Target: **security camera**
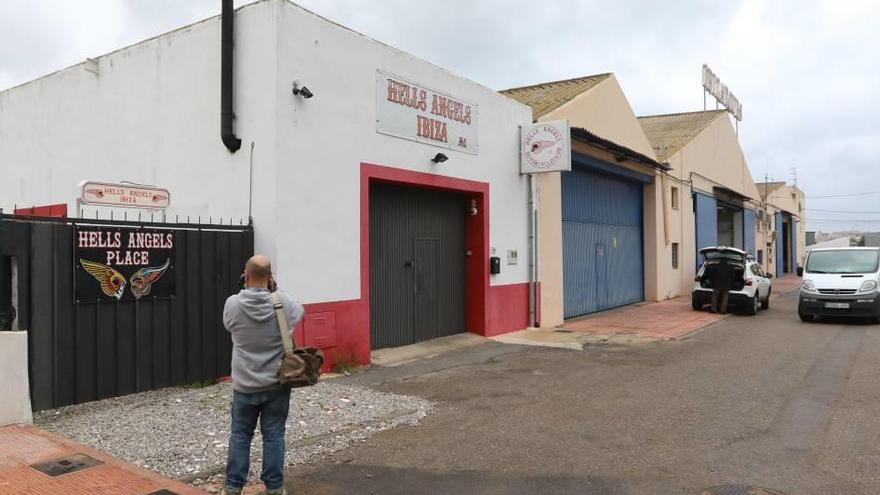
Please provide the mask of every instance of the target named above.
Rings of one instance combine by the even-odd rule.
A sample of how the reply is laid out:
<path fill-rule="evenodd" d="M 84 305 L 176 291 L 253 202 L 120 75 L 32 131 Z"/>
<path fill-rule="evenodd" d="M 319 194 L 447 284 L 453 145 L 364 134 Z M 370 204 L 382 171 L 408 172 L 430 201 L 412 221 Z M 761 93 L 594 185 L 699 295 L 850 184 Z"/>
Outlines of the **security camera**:
<path fill-rule="evenodd" d="M 299 84 L 296 80 L 293 84 L 293 89 L 292 91 L 294 95 L 302 96 L 305 100 L 311 98 L 315 95 L 305 86 L 299 86 Z"/>

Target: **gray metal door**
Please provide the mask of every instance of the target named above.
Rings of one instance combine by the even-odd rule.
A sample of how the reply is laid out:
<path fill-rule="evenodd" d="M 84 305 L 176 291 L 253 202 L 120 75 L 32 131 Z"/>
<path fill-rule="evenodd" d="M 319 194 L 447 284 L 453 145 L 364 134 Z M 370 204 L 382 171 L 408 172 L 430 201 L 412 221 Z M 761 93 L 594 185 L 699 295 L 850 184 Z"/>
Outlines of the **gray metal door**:
<path fill-rule="evenodd" d="M 465 221 L 467 197 L 461 194 L 381 183 L 370 186 L 370 281 L 371 347 L 375 349 L 405 345 L 466 331 L 465 292 Z"/>

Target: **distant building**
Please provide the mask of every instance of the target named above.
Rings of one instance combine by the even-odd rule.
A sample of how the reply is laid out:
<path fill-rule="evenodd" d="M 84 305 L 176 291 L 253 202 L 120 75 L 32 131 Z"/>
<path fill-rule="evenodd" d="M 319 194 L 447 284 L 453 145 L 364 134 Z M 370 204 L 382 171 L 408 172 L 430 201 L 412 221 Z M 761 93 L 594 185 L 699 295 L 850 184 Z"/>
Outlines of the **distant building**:
<path fill-rule="evenodd" d="M 814 231 L 809 231 L 807 232 L 806 233 L 806 245 L 809 246 L 816 244 L 816 232 Z"/>

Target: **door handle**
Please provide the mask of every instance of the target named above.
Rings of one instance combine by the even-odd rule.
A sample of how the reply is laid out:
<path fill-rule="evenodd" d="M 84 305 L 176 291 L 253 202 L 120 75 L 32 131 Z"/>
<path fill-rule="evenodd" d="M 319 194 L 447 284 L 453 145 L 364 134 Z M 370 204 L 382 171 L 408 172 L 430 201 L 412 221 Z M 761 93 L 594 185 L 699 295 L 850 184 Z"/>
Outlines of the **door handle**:
<path fill-rule="evenodd" d="M 411 268 L 415 266 L 415 265 L 414 261 L 407 261 L 404 263 L 404 267 Z"/>

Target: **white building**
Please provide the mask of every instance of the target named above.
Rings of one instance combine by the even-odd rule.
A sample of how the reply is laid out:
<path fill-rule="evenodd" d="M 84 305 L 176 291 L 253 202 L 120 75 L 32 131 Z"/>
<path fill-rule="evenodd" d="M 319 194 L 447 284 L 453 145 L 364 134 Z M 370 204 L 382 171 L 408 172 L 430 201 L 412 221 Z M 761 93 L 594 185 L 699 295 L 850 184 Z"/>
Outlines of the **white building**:
<path fill-rule="evenodd" d="M 532 121 L 531 109 L 482 86 L 322 18 L 286 0 L 263 0 L 236 10 L 234 18 L 234 132 L 243 144 L 234 154 L 221 141 L 221 16 L 213 17 L 0 92 L 0 206 L 9 213 L 15 205 L 67 204 L 69 215 L 107 218 L 110 212 L 77 204 L 77 184 L 85 179 L 158 185 L 172 191 L 168 217 L 207 220 L 253 218 L 256 250 L 273 258 L 280 286 L 306 303 L 309 315 L 303 327 L 304 340 L 329 349 L 328 356 L 368 363 L 370 348 L 402 344 L 467 330 L 486 335 L 525 328 L 528 316 L 528 183 L 518 172 L 518 126 Z M 501 273 L 489 275 L 489 256 L 502 257 Z M 295 81 L 311 90 L 312 98 L 291 92 Z M 440 153 L 449 159 L 439 164 L 430 161 Z"/>

